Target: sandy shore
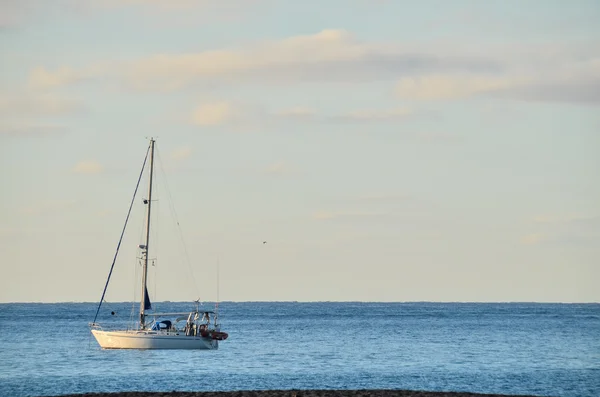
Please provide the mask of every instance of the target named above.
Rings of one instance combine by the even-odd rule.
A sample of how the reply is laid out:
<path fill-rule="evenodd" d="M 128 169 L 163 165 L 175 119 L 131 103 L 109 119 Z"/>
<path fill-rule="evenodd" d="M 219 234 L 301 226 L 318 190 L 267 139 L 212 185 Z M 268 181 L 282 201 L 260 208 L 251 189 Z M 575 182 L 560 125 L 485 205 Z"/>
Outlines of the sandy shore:
<path fill-rule="evenodd" d="M 420 391 L 398 390 L 271 390 L 267 391 L 243 391 L 221 392 L 134 392 L 108 393 L 73 394 L 61 396 L 63 397 L 485 397 L 507 397 L 507 395 L 491 394 L 482 394 L 462 392 L 436 392 Z M 533 396 L 513 395 L 509 397 L 535 397 Z"/>

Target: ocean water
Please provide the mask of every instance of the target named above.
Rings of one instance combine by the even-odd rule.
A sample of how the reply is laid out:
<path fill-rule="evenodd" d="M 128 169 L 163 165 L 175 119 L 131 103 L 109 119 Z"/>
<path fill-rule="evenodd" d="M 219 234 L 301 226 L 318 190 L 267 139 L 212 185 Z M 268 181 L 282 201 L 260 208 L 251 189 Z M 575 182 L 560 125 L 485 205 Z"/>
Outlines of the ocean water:
<path fill-rule="evenodd" d="M 276 389 L 404 389 L 584 397 L 600 397 L 600 304 L 468 303 L 363 303 L 222 302 L 219 307 L 222 327 L 231 336 L 215 351 L 136 351 L 100 349 L 88 329 L 97 307 L 92 303 L 22 304 L 0 304 L 0 396 L 33 396 L 91 392 L 130 391 L 173 391 Z M 102 323 L 126 323 L 131 313 L 131 304 L 104 304 L 98 321 Z M 182 311 L 191 307 L 187 303 L 160 303 L 160 311 Z"/>

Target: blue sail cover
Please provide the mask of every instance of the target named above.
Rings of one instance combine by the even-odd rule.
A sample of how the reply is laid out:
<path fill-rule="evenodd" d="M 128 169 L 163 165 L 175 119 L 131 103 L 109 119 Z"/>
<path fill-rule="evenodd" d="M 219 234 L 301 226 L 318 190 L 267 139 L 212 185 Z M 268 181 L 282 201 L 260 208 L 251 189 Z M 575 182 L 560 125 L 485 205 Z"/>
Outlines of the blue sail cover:
<path fill-rule="evenodd" d="M 145 288 L 144 306 L 144 310 L 151 310 L 152 308 L 150 299 L 148 293 L 147 288 Z"/>

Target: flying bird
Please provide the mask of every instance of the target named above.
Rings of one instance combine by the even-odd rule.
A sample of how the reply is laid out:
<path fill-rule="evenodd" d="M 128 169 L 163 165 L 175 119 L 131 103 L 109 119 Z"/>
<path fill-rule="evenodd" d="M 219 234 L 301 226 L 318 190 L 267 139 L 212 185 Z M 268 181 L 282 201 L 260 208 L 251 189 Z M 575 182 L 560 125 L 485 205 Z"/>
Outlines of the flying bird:
<path fill-rule="evenodd" d="M 263 241 L 263 244 L 266 244 L 267 242 L 268 241 Z"/>

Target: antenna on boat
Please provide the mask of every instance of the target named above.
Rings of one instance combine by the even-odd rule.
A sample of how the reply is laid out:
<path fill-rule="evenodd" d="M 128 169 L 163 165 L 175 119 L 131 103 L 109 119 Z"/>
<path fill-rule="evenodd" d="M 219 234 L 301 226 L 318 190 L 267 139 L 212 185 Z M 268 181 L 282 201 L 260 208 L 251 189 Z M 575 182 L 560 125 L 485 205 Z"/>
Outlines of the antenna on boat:
<path fill-rule="evenodd" d="M 215 308 L 215 312 L 218 312 L 219 298 L 219 289 L 220 281 L 219 283 L 220 269 L 220 264 L 219 257 L 217 254 L 217 285 L 216 292 L 217 294 Z"/>

